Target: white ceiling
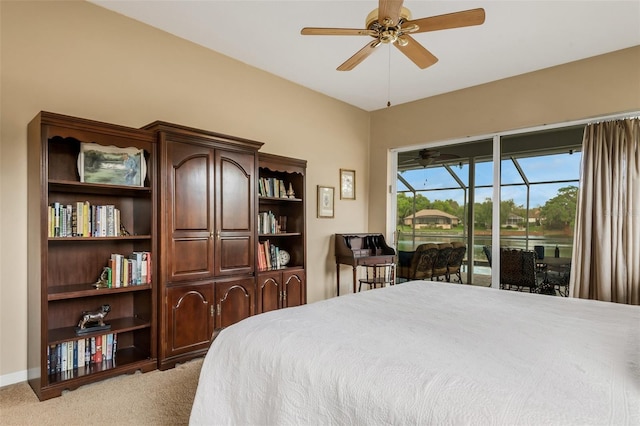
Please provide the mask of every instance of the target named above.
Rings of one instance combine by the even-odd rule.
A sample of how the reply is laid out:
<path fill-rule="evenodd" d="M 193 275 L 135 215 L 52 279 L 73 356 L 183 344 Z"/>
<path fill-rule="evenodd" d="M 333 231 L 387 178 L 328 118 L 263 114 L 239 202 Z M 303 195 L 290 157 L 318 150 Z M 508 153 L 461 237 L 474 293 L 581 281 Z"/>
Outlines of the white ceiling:
<path fill-rule="evenodd" d="M 609 52 L 640 44 L 640 0 L 614 1 L 575 0 L 571 1 L 527 1 L 523 0 L 443 1 L 406 0 L 404 4 L 411 12 L 414 19 L 480 7 L 485 8 L 486 20 L 484 25 L 416 34 L 412 36 L 440 59 L 434 66 L 421 70 L 393 46 L 382 45 L 369 57 L 352 71 L 344 72 L 335 71 L 338 66 L 371 40 L 369 36 L 301 36 L 300 29 L 306 26 L 319 27 L 364 28 L 366 15 L 378 6 L 378 0 L 333 1 L 327 0 L 193 1 L 141 0 L 89 0 L 94 3 L 296 83 L 368 111 L 384 108 L 388 101 L 395 105 Z"/>

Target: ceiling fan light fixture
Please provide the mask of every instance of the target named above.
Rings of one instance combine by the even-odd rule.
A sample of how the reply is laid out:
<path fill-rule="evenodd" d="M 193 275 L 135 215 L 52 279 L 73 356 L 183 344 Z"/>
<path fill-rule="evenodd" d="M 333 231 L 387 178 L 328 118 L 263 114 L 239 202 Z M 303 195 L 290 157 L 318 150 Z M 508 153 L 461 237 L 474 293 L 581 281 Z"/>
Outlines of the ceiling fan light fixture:
<path fill-rule="evenodd" d="M 402 47 L 406 46 L 408 43 L 408 41 L 400 36 L 399 38 L 398 36 L 396 40 L 398 45 Z"/>

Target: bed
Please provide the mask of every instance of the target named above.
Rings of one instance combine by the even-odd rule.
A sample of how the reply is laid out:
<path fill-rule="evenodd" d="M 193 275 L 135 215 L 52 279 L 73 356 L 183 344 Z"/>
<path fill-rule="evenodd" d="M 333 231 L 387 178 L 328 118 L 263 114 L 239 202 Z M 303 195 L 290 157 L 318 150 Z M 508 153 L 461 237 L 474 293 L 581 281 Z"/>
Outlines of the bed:
<path fill-rule="evenodd" d="M 468 424 L 489 425 L 587 424 L 640 425 L 640 307 L 430 281 L 416 281 L 253 316 L 220 332 L 204 359 L 189 424 L 290 425 Z"/>

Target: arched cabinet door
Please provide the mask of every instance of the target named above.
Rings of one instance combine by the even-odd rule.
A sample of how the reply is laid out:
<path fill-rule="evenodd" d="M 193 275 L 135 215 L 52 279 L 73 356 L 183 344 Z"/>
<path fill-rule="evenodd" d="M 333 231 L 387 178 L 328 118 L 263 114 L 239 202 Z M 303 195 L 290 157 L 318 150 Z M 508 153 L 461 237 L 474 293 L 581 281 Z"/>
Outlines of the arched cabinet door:
<path fill-rule="evenodd" d="M 219 282 L 215 284 L 216 311 L 215 320 L 215 329 L 218 330 L 229 326 L 254 314 L 255 281 L 251 278 L 231 281 L 227 282 Z"/>
<path fill-rule="evenodd" d="M 218 149 L 215 154 L 216 192 L 216 200 L 215 207 L 216 211 L 215 250 L 216 255 L 215 270 L 217 276 L 247 274 L 252 273 L 254 269 L 254 259 L 255 187 L 254 177 L 255 159 L 254 155 L 235 151 L 227 151 Z"/>
<path fill-rule="evenodd" d="M 304 304 L 306 300 L 306 291 L 305 272 L 302 268 L 301 270 L 283 271 L 282 285 L 283 289 L 283 307 L 289 307 L 298 306 Z"/>
<path fill-rule="evenodd" d="M 214 197 L 213 193 L 214 179 L 213 164 L 215 151 L 206 147 L 177 142 L 168 142 L 165 164 L 165 199 L 160 200 L 163 205 L 163 229 L 162 238 L 166 249 L 161 264 L 166 268 L 165 272 L 168 282 L 213 278 L 214 274 Z"/>
<path fill-rule="evenodd" d="M 262 313 L 282 308 L 282 275 L 280 271 L 276 271 L 274 272 L 263 273 L 258 276 L 257 308 L 259 313 Z"/>
<path fill-rule="evenodd" d="M 167 289 L 167 305 L 168 305 L 165 330 L 167 334 L 165 339 L 164 356 L 169 357 L 200 350 L 207 350 L 212 340 L 214 319 L 213 288 L 213 283 L 202 284 L 171 287 Z"/>

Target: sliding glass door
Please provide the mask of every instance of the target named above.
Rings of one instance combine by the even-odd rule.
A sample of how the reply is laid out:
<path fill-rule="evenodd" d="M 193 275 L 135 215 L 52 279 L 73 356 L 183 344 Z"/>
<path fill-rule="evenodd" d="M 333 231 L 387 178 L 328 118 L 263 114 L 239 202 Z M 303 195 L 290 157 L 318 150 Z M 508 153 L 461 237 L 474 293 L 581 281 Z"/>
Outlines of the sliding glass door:
<path fill-rule="evenodd" d="M 397 249 L 410 252 L 422 243 L 464 242 L 468 248 L 463 267 L 464 282 L 479 285 L 491 285 L 491 274 L 499 273 L 491 261 L 492 247 L 499 246 L 531 251 L 535 249 L 543 256 L 555 256 L 557 246 L 560 257 L 571 257 L 574 219 L 581 155 L 582 126 L 498 137 L 500 172 L 497 179 L 494 175 L 494 140 L 486 139 L 437 147 L 398 152 L 396 189 L 397 193 L 396 232 Z M 494 224 L 495 217 L 499 217 L 499 224 Z M 499 230 L 499 235 L 494 235 L 494 230 Z M 494 191 L 496 184 L 501 190 Z M 495 204 L 496 193 L 500 194 Z"/>

